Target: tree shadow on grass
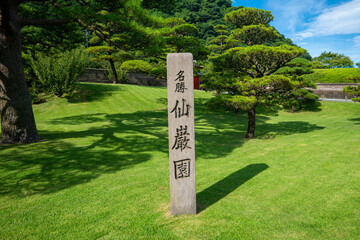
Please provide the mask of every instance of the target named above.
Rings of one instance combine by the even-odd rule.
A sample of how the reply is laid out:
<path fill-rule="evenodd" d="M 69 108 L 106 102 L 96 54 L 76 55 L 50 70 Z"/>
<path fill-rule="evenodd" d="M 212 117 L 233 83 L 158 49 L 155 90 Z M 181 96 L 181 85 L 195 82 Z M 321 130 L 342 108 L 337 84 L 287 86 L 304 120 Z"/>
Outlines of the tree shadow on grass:
<path fill-rule="evenodd" d="M 111 150 L 93 151 L 89 150 L 85 147 L 77 147 L 70 143 L 45 141 L 46 142 L 39 143 L 37 147 L 33 146 L 34 149 L 25 148 L 24 146 L 19 146 L 19 149 L 6 152 L 1 154 L 0 168 L 6 170 L 5 174 L 0 179 L 0 195 L 15 195 L 21 197 L 40 193 L 45 194 L 55 192 L 76 185 L 88 182 L 100 176 L 101 174 L 114 172 L 131 167 L 136 164 L 149 160 L 151 156 L 145 153 L 116 153 Z"/>
<path fill-rule="evenodd" d="M 360 125 L 360 118 L 353 118 L 351 119 L 347 119 L 350 121 L 354 121 L 356 125 Z"/>
<path fill-rule="evenodd" d="M 55 192 L 80 184 L 88 182 L 104 174 L 122 170 L 150 160 L 153 152 L 168 153 L 168 146 L 167 111 L 162 109 L 157 111 L 142 111 L 131 113 L 108 114 L 104 113 L 77 115 L 49 120 L 48 124 L 59 130 L 51 131 L 39 130 L 42 138 L 46 140 L 37 144 L 21 146 L 0 146 L 0 195 L 7 195 L 26 196 L 30 194 L 43 194 Z M 244 136 L 247 124 L 247 114 L 232 114 L 224 112 L 207 112 L 202 104 L 202 100 L 198 99 L 195 104 L 196 118 L 196 153 L 199 161 L 206 159 L 223 157 L 229 154 L 235 149 L 241 147 L 246 140 Z M 270 132 L 275 135 L 299 133 L 305 133 L 323 128 L 306 122 L 282 122 L 275 124 L 268 124 L 269 117 L 260 114 L 257 118 L 257 136 L 264 136 Z M 70 129 L 76 129 L 70 126 L 76 125 L 79 130 L 64 130 L 64 126 L 68 125 Z M 92 127 L 82 126 L 84 124 L 91 124 Z"/>
<path fill-rule="evenodd" d="M 223 198 L 254 177 L 270 167 L 266 164 L 262 163 L 260 164 L 251 164 L 231 174 L 225 178 L 209 187 L 201 192 L 197 193 L 197 209 L 199 213 L 203 211 Z"/>
<path fill-rule="evenodd" d="M 66 100 L 67 99 L 69 103 L 75 103 L 88 102 L 99 101 L 110 96 L 112 93 L 120 91 L 124 91 L 121 85 L 100 84 L 82 83 L 81 84 L 77 84 L 76 87 L 75 92 L 70 95 L 66 96 Z"/>

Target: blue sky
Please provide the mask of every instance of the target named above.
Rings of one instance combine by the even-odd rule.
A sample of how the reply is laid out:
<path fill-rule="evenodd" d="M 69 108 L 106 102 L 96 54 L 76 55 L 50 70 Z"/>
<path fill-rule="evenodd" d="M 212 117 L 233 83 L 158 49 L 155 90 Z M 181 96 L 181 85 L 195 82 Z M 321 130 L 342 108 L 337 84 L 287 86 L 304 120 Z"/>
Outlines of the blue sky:
<path fill-rule="evenodd" d="M 329 51 L 343 54 L 350 57 L 355 63 L 360 62 L 360 0 L 299 0 L 260 0 L 256 1 L 252 0 L 233 0 L 233 6 L 254 7 L 271 11 L 274 16 L 274 20 L 271 24 L 282 34 L 286 37 L 292 39 L 294 43 L 308 50 L 312 57 L 316 57 L 325 51 Z"/>

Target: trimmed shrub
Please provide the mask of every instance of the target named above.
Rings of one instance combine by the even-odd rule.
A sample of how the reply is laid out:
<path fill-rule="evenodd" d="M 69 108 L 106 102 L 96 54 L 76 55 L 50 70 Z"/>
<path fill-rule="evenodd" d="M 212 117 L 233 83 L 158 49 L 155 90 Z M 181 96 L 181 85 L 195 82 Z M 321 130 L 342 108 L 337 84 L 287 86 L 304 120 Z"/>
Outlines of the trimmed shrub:
<path fill-rule="evenodd" d="M 129 72 L 136 72 L 149 73 L 152 68 L 150 64 L 148 62 L 141 60 L 131 60 L 123 62 L 120 68 L 120 70 L 126 71 Z"/>
<path fill-rule="evenodd" d="M 76 50 L 69 51 L 52 56 L 47 56 L 43 54 L 39 54 L 36 56 L 37 60 L 35 60 L 32 56 L 30 60 L 32 69 L 33 69 L 37 77 L 37 84 L 40 88 L 45 90 L 47 92 L 51 92 L 60 97 L 66 94 L 71 94 L 75 87 L 76 79 L 81 75 L 82 75 L 87 65 L 87 54 L 81 49 L 74 49 Z"/>
<path fill-rule="evenodd" d="M 150 76 L 155 76 L 153 77 L 165 79 L 167 78 L 167 70 L 164 66 L 164 68 L 155 68 L 151 69 L 151 71 L 149 73 Z"/>
<path fill-rule="evenodd" d="M 302 77 L 306 80 L 310 80 L 313 81 L 317 83 L 353 83 L 354 81 L 349 79 L 350 76 L 354 77 L 352 78 L 360 77 L 360 69 L 358 68 L 339 68 L 335 69 L 314 69 L 314 73 L 305 75 Z"/>

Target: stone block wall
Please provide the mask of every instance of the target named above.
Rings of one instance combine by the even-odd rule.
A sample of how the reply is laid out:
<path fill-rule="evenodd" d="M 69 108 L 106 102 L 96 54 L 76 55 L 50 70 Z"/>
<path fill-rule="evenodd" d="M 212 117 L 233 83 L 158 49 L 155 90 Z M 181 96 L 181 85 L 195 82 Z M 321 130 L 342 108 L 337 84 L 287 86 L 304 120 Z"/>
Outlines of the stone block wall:
<path fill-rule="evenodd" d="M 167 82 L 166 79 L 157 79 L 144 73 L 137 73 L 129 72 L 131 73 L 127 73 L 127 79 L 126 83 L 129 84 L 139 85 L 148 86 L 161 86 L 165 87 L 167 86 Z"/>
<path fill-rule="evenodd" d="M 360 84 L 342 83 L 316 83 L 317 87 L 317 89 L 311 89 L 312 91 L 320 97 L 323 97 L 331 99 L 342 99 L 354 97 L 355 96 L 351 96 L 344 92 L 343 93 L 343 88 L 347 86 L 356 86 Z"/>
<path fill-rule="evenodd" d="M 320 97 L 323 97 L 333 99 L 342 99 L 354 97 L 347 94 L 342 91 L 345 86 L 354 86 L 359 85 L 359 83 L 355 84 L 337 83 L 329 84 L 331 83 L 317 83 L 317 89 L 310 89 L 316 94 Z M 166 87 L 167 83 L 166 79 L 157 79 L 144 73 L 127 73 L 127 79 L 126 84 L 130 84 L 148 86 L 159 86 Z M 113 83 L 107 76 L 107 69 L 86 69 L 85 73 L 76 81 L 81 82 L 106 83 Z"/>
<path fill-rule="evenodd" d="M 166 79 L 157 79 L 144 73 L 135 73 L 129 72 L 131 73 L 127 73 L 127 79 L 126 84 L 130 84 L 148 86 L 161 86 L 166 87 L 167 81 L 166 83 Z M 86 69 L 83 75 L 76 80 L 79 82 L 104 83 L 112 83 L 112 79 L 111 81 L 107 76 L 107 70 L 105 69 Z"/>
<path fill-rule="evenodd" d="M 112 82 L 107 76 L 107 70 L 105 69 L 95 69 L 89 68 L 87 69 L 86 69 L 83 75 L 76 80 L 79 82 L 84 82 L 101 83 L 112 83 Z"/>

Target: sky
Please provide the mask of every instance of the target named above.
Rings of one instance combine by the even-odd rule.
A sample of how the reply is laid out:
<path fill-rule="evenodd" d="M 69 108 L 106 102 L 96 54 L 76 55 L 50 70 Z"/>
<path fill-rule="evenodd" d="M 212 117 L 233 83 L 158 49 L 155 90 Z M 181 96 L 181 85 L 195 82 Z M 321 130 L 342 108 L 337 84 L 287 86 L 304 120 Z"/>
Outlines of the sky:
<path fill-rule="evenodd" d="M 274 16 L 274 20 L 271 24 L 282 34 L 291 39 L 296 44 L 306 49 L 312 57 L 319 56 L 322 52 L 327 51 L 344 54 L 346 56 L 348 56 L 356 63 L 360 62 L 360 0 L 280 0 L 233 0 L 233 6 L 253 7 L 271 11 Z"/>

